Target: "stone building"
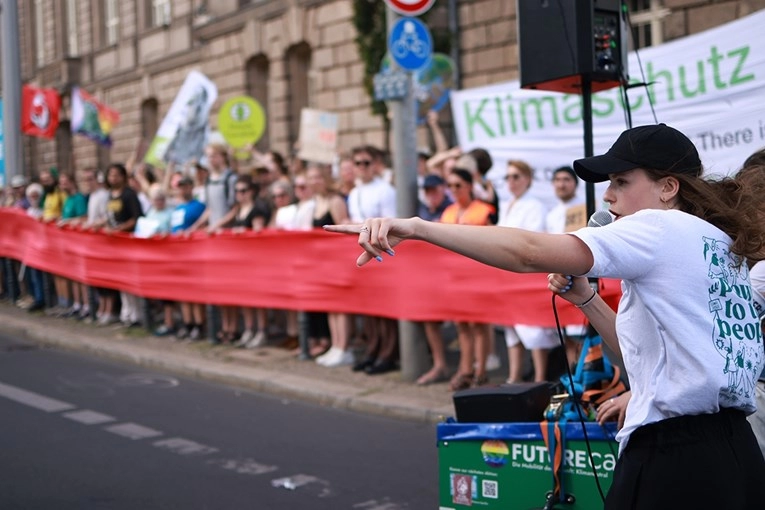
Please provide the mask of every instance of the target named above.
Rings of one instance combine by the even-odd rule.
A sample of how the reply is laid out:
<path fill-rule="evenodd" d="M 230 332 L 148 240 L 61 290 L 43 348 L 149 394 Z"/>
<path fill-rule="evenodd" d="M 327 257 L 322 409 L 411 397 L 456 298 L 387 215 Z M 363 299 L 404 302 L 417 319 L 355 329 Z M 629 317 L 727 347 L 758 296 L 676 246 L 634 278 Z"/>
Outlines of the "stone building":
<path fill-rule="evenodd" d="M 104 166 L 109 160 L 126 160 L 141 139 L 151 140 L 189 70 L 198 69 L 216 83 L 220 93 L 211 118 L 214 127 L 217 108 L 230 97 L 247 93 L 260 101 L 267 111 L 268 127 L 261 145 L 287 154 L 298 136 L 300 110 L 307 106 L 339 113 L 339 147 L 347 148 L 360 143 L 386 144 L 383 119 L 370 113 L 370 100 L 362 86 L 363 67 L 355 42 L 353 0 L 18 0 L 23 82 L 58 89 L 64 98 L 63 122 L 54 141 L 24 137 L 24 151 L 28 174 L 45 167 Z M 516 0 L 436 0 L 435 22 L 458 27 L 452 52 L 458 63 L 461 84 L 464 89 L 518 78 Z M 627 0 L 632 12 L 633 38 L 637 46 L 656 44 L 707 29 L 765 8 L 765 0 Z M 68 121 L 68 94 L 72 85 L 79 85 L 121 114 L 112 149 L 100 148 L 86 138 L 71 136 Z"/>

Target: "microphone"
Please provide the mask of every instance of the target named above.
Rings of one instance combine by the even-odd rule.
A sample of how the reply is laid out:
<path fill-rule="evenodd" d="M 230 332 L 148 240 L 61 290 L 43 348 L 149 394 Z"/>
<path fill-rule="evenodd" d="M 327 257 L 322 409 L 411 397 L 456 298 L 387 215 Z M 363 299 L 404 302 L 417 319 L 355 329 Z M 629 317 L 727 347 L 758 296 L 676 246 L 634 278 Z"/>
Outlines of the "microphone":
<path fill-rule="evenodd" d="M 601 227 L 609 224 L 613 222 L 613 217 L 608 211 L 604 210 L 599 210 L 594 213 L 590 218 L 587 225 L 589 227 Z"/>

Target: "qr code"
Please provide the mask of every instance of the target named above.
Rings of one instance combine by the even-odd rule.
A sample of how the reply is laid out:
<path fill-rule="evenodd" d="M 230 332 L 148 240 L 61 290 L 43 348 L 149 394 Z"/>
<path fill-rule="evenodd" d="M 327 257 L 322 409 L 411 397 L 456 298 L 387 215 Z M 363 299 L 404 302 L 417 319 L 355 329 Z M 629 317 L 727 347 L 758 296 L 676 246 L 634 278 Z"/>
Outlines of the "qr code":
<path fill-rule="evenodd" d="M 486 498 L 497 499 L 498 497 L 498 482 L 491 480 L 482 480 L 482 497 Z"/>

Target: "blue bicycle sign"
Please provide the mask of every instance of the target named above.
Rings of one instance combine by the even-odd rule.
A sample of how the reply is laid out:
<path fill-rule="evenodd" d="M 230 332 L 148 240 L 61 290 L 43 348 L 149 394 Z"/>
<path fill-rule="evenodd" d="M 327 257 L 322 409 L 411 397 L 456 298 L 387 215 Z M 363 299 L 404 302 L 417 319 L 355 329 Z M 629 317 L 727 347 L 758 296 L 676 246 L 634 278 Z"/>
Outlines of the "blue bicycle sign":
<path fill-rule="evenodd" d="M 433 47 L 432 37 L 426 25 L 416 18 L 403 17 L 398 19 L 391 29 L 388 40 L 388 48 L 393 59 L 400 68 L 412 71 L 417 70 L 425 66 L 431 58 Z"/>

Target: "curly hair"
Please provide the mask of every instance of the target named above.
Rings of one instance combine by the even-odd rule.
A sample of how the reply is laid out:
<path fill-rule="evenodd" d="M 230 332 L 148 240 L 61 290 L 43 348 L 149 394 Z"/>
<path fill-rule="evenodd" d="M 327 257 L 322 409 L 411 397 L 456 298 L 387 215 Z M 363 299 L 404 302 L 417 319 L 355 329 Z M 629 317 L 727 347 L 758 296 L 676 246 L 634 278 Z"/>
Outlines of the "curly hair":
<path fill-rule="evenodd" d="M 731 251 L 752 261 L 759 261 L 765 258 L 763 251 L 765 244 L 765 222 L 752 220 L 763 216 L 762 193 L 765 188 L 765 178 L 755 179 L 742 179 L 738 177 L 725 177 L 718 179 L 708 179 L 687 175 L 655 170 L 645 170 L 649 177 L 655 181 L 668 176 L 676 178 L 680 184 L 677 200 L 678 209 L 708 222 L 726 233 L 733 241 Z"/>

